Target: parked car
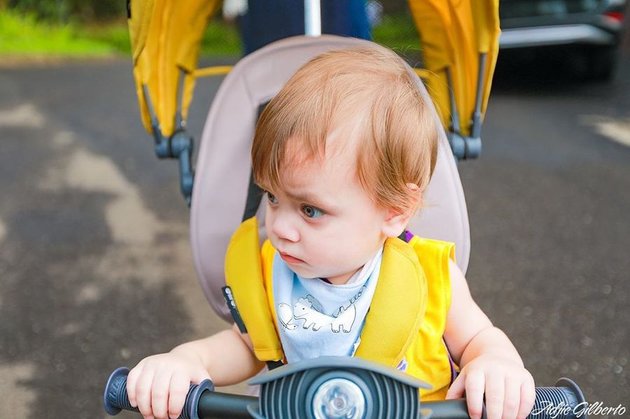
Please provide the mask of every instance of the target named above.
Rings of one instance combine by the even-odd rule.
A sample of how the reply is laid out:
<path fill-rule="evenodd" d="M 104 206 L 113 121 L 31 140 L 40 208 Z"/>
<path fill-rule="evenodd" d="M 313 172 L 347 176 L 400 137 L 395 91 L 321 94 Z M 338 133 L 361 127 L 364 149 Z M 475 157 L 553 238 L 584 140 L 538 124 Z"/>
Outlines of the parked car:
<path fill-rule="evenodd" d="M 608 80 L 613 76 L 621 43 L 626 0 L 501 0 L 500 13 L 502 32 L 500 40 L 501 51 L 507 55 L 526 54 L 533 56 L 540 52 L 548 57 L 558 57 L 557 53 L 566 53 L 573 66 L 573 70 L 580 76 L 592 80 Z"/>

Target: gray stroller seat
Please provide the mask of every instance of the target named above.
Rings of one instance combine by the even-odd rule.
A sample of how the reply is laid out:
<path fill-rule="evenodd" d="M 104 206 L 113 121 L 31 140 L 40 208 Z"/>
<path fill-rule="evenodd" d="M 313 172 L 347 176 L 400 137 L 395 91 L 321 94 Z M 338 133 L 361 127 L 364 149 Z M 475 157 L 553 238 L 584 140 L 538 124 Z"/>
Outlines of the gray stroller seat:
<path fill-rule="evenodd" d="M 241 223 L 247 199 L 251 168 L 250 150 L 259 108 L 274 96 L 299 67 L 315 56 L 325 51 L 369 44 L 369 41 L 327 35 L 319 37 L 293 37 L 276 42 L 242 59 L 225 79 L 217 92 L 207 118 L 199 151 L 191 210 L 191 244 L 198 277 L 206 297 L 215 311 L 224 319 L 231 321 L 231 316 L 226 306 L 221 289 L 225 285 L 224 272 L 224 261 L 226 249 L 232 234 Z M 467 211 L 462 187 L 456 165 L 443 129 L 436 114 L 436 123 L 439 128 L 439 148 L 436 168 L 424 198 L 425 206 L 410 223 L 409 229 L 419 236 L 455 242 L 458 266 L 465 272 L 469 261 L 470 239 Z M 422 82 L 416 78 L 428 105 L 433 108 L 433 104 Z M 256 212 L 260 220 L 264 219 L 264 204 Z M 266 238 L 263 223 L 259 224 L 261 241 Z"/>

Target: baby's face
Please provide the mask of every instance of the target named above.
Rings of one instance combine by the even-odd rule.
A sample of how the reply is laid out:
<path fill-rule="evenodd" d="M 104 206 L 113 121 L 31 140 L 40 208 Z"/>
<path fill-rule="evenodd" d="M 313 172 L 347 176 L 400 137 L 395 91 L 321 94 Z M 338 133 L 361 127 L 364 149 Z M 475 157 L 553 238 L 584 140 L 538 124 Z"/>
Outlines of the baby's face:
<path fill-rule="evenodd" d="M 356 151 L 346 149 L 326 157 L 323 161 L 311 159 L 299 164 L 285 165 L 281 174 L 283 185 L 282 190 L 269 190 L 265 198 L 267 202 L 265 223 L 268 237 L 283 259 L 293 271 L 306 278 L 326 278 L 334 284 L 343 284 L 374 255 L 387 237 L 385 226 L 391 211 L 376 206 L 356 177 Z"/>

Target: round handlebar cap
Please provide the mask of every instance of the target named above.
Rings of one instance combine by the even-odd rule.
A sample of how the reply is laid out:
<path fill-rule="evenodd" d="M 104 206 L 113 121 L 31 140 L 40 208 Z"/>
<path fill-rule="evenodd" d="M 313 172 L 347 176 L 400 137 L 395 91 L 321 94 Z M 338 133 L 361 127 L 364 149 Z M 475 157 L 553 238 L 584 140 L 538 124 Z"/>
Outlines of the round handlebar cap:
<path fill-rule="evenodd" d="M 575 396 L 578 404 L 585 403 L 586 401 L 585 397 L 579 386 L 572 380 L 566 377 L 562 377 L 556 382 L 555 387 L 563 387 L 567 388 L 571 390 Z M 582 418 L 586 419 L 586 415 Z"/>
<path fill-rule="evenodd" d="M 126 382 L 126 378 L 129 372 L 129 369 L 125 367 L 120 367 L 115 370 L 110 376 L 106 384 L 103 396 L 104 408 L 107 413 L 112 416 L 116 415 L 121 412 L 121 408 L 113 404 L 111 398 L 107 396 L 109 392 L 114 390 L 117 388 L 117 384 L 121 381 Z"/>
<path fill-rule="evenodd" d="M 187 413 L 187 417 L 191 419 L 200 419 L 198 414 L 198 410 L 199 400 L 202 394 L 207 390 L 214 391 L 214 385 L 210 379 L 205 379 L 197 386 L 192 389 L 187 396 L 185 405 L 188 409 Z"/>

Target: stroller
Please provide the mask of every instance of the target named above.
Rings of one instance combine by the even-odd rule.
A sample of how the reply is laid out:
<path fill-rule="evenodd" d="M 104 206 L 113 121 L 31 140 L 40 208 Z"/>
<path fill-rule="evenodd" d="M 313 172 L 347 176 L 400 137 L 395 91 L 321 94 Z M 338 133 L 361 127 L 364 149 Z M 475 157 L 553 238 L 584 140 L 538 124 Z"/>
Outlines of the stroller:
<path fill-rule="evenodd" d="M 155 149 L 159 157 L 173 157 L 179 160 L 182 192 L 191 209 L 190 233 L 195 265 L 204 294 L 217 314 L 230 322 L 232 315 L 224 297 L 224 260 L 230 237 L 244 219 L 265 217 L 260 194 L 252 180 L 249 152 L 257 118 L 261 109 L 280 89 L 295 71 L 311 58 L 327 51 L 363 45 L 370 41 L 327 35 L 294 37 L 275 42 L 243 58 L 227 75 L 215 97 L 206 121 L 194 175 L 192 168 L 192 139 L 186 132 L 184 123 L 192 95 L 195 77 L 203 73 L 223 73 L 226 69 L 196 70 L 196 51 L 206 19 L 217 7 L 217 1 L 195 1 L 187 8 L 176 8 L 171 0 L 130 2 L 134 72 L 144 125 L 155 138 Z M 470 251 L 470 237 L 467 210 L 455 159 L 475 158 L 481 150 L 481 121 L 487 102 L 498 46 L 498 2 L 491 0 L 473 7 L 472 3 L 432 1 L 409 2 L 416 21 L 428 20 L 437 24 L 419 26 L 427 71 L 420 72 L 432 94 L 431 98 L 422 81 L 417 79 L 426 103 L 435 103 L 444 131 L 440 131 L 438 158 L 434 173 L 424 198 L 427 207 L 410 222 L 410 229 L 422 236 L 456 243 L 456 260 L 462 271 L 466 272 Z M 387 403 L 413 406 L 404 417 L 420 417 L 429 413 L 420 411 L 417 391 L 423 384 L 360 362 L 350 362 L 351 368 L 373 372 L 392 379 L 409 398 Z M 321 359 L 319 363 L 297 366 L 258 380 L 268 400 L 280 397 L 279 393 L 269 390 L 281 380 L 307 370 L 313 371 L 344 367 L 333 360 Z M 270 407 L 258 411 L 249 407 L 253 401 L 244 397 L 239 399 L 220 399 L 218 410 L 206 410 L 208 417 L 219 412 L 264 417 L 280 408 Z M 106 410 L 112 415 L 125 406 L 124 370 L 111 376 L 106 392 Z M 187 417 L 197 417 L 202 405 L 213 404 L 202 398 L 211 385 L 203 383 L 190 389 Z M 564 380 L 559 385 L 564 393 L 552 397 L 565 397 L 574 405 L 583 400 L 579 388 Z M 307 17 L 315 18 L 305 26 L 312 29 L 317 26 L 317 4 L 306 0 Z M 467 417 L 465 406 L 459 403 L 459 411 L 435 415 L 440 406 L 433 406 L 433 417 Z M 261 242 L 267 237 L 261 224 L 259 234 Z M 406 393 L 403 385 L 416 390 Z M 374 398 L 373 405 L 384 406 Z M 472 67 L 478 71 L 464 71 Z"/>

